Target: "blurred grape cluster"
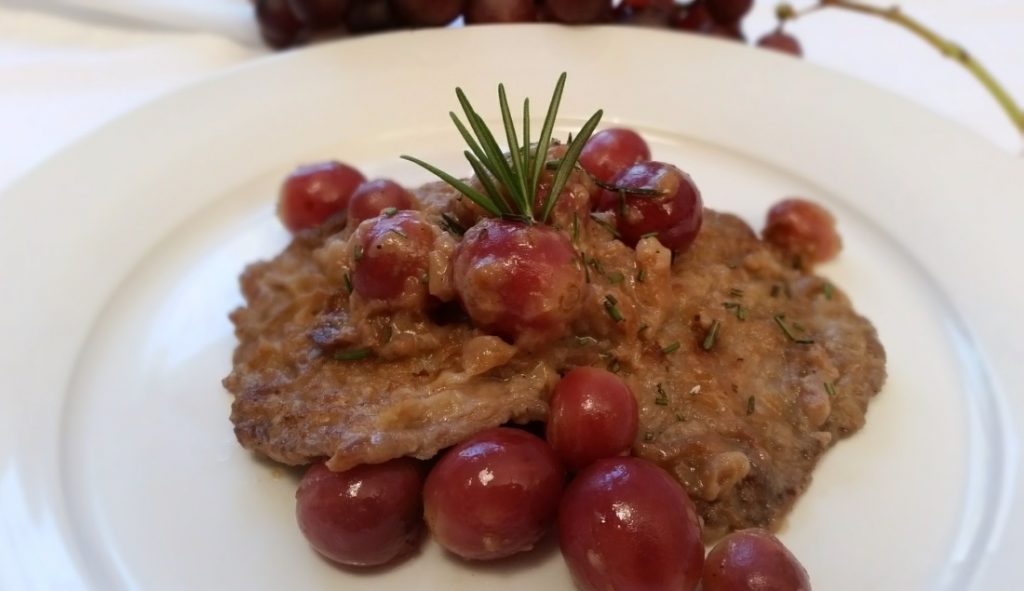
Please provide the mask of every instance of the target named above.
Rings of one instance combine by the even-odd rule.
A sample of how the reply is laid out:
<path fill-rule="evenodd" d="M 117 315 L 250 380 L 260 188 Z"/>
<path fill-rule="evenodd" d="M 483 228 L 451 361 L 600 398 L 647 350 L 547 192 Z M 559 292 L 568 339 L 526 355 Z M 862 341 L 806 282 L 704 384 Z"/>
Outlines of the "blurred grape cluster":
<path fill-rule="evenodd" d="M 302 44 L 317 38 L 328 38 L 405 28 L 446 26 L 461 18 L 465 24 L 547 22 L 571 25 L 594 24 L 622 24 L 691 32 L 746 42 L 741 22 L 752 7 L 753 0 L 693 0 L 684 4 L 673 0 L 255 0 L 255 12 L 262 36 L 269 46 L 280 49 Z M 801 56 L 801 46 L 795 38 L 779 29 L 758 39 L 757 45 Z"/>

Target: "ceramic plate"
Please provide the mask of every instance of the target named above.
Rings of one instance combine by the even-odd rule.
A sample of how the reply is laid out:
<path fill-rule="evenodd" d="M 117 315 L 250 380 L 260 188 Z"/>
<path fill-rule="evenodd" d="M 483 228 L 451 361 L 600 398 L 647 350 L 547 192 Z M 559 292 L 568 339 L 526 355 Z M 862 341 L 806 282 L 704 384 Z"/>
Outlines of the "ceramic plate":
<path fill-rule="evenodd" d="M 407 152 L 462 171 L 458 136 L 447 117 L 459 84 L 496 123 L 496 84 L 504 81 L 513 97 L 545 101 L 560 71 L 570 74 L 560 124 L 563 135 L 599 107 L 606 111 L 604 124 L 633 126 L 648 137 L 656 158 L 676 163 L 694 175 L 708 207 L 736 212 L 757 228 L 771 202 L 792 194 L 820 200 L 836 213 L 846 246 L 839 260 L 821 268 L 876 325 L 888 353 L 889 381 L 869 410 L 867 427 L 829 452 L 779 534 L 809 570 L 817 589 L 1024 589 L 1019 561 L 1024 552 L 1024 496 L 1021 492 L 1018 442 L 1023 414 L 1019 295 L 1024 283 L 1016 256 L 1024 247 L 1017 225 L 1024 217 L 1024 165 L 966 131 L 879 90 L 793 59 L 720 41 L 644 30 L 523 26 L 397 33 L 329 44 L 268 58 L 153 102 L 69 148 L 0 196 L 0 328 L 0 587 L 7 589 L 570 589 L 571 583 L 554 543 L 501 564 L 464 565 L 428 543 L 419 555 L 392 569 L 356 572 L 334 568 L 311 552 L 293 523 L 295 474 L 258 459 L 236 445 L 228 418 L 230 398 L 219 382 L 229 372 L 234 339 L 226 314 L 240 302 L 236 276 L 247 262 L 275 254 L 289 239 L 272 211 L 279 180 L 298 162 L 336 158 L 413 185 L 429 177 L 397 156 Z"/>

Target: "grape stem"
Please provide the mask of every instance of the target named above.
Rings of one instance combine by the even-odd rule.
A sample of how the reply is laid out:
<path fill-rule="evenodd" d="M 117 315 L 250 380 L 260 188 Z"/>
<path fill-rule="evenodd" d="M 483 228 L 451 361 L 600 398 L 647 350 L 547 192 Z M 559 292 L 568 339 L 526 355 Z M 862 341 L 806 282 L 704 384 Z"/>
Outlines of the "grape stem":
<path fill-rule="evenodd" d="M 818 0 L 818 4 L 803 11 L 797 11 L 788 4 L 781 4 L 776 12 L 780 22 L 793 20 L 822 8 L 837 8 L 878 17 L 905 28 L 935 48 L 944 56 L 962 65 L 985 87 L 997 102 L 1020 134 L 1024 138 L 1024 110 L 1013 99 L 1008 92 L 981 63 L 976 60 L 963 46 L 938 34 L 924 25 L 919 21 L 907 15 L 897 6 L 883 8 L 852 0 Z"/>

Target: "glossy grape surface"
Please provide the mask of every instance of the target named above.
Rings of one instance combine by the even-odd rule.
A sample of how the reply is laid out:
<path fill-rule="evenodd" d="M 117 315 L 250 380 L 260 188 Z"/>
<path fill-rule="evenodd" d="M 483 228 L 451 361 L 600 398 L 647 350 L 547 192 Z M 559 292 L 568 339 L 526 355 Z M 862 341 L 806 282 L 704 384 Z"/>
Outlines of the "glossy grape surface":
<path fill-rule="evenodd" d="M 294 45 L 305 37 L 307 32 L 306 25 L 294 11 L 288 0 L 257 0 L 255 6 L 255 14 L 262 38 L 271 47 L 281 49 Z"/>
<path fill-rule="evenodd" d="M 760 38 L 757 42 L 758 46 L 764 48 L 771 49 L 799 57 L 803 55 L 802 48 L 798 40 L 791 35 L 783 31 L 775 31 Z"/>
<path fill-rule="evenodd" d="M 837 231 L 835 219 L 830 212 L 818 204 L 799 198 L 789 198 L 781 201 L 772 206 L 767 213 L 766 225 L 762 233 L 764 239 L 790 254 L 798 258 L 801 265 L 812 265 L 828 261 L 836 257 L 842 248 L 842 241 Z"/>
<path fill-rule="evenodd" d="M 583 591 L 603 591 L 609 589 L 627 589 L 633 591 L 692 591 L 700 581 L 704 550 L 698 518 L 694 506 L 681 487 L 668 473 L 647 461 L 631 457 L 598 460 L 579 473 L 566 490 L 559 511 L 559 533 L 561 549 L 576 585 Z"/>
<path fill-rule="evenodd" d="M 525 22 L 535 21 L 537 17 L 537 7 L 532 0 L 468 0 L 465 10 L 464 17 L 467 24 L 498 23 Z"/>
<path fill-rule="evenodd" d="M 366 180 L 362 174 L 352 166 L 334 161 L 329 161 L 299 166 L 286 178 L 279 192 L 278 214 L 286 228 L 293 232 L 317 227 L 333 215 L 346 211 L 350 197 L 358 185 Z"/>
<path fill-rule="evenodd" d="M 478 434 L 448 451 L 428 475 L 424 490 L 425 517 L 429 528 L 436 540 L 448 550 L 464 558 L 478 560 L 491 560 L 531 549 L 554 522 L 564 484 L 565 472 L 551 448 L 541 439 L 521 429 L 495 428 Z"/>
<path fill-rule="evenodd" d="M 596 133 L 589 139 L 579 157 L 579 163 L 588 172 L 600 181 L 611 182 L 615 177 L 634 164 L 645 161 L 650 160 L 651 156 L 650 150 L 645 140 L 635 131 L 624 128 L 609 128 Z"/>
<path fill-rule="evenodd" d="M 352 237 L 353 251 L 352 255 L 354 268 L 351 278 L 355 292 L 365 298 L 387 300 L 397 298 L 409 289 L 421 291 L 429 264 L 429 253 L 435 237 L 435 229 L 416 211 L 401 211 L 391 215 L 384 215 L 362 222 Z"/>
<path fill-rule="evenodd" d="M 454 254 L 454 281 L 459 298 L 475 325 L 512 341 L 542 342 L 561 336 L 578 313 L 581 303 L 585 279 L 582 269 L 576 265 L 577 256 L 568 237 L 549 226 L 490 218 L 486 218 L 468 230 Z"/>
<path fill-rule="evenodd" d="M 550 402 L 550 411 L 546 429 L 546 439 L 565 464 L 573 470 L 578 470 L 599 459 L 621 455 L 629 450 L 636 436 L 638 428 L 638 412 L 636 400 L 630 389 L 617 375 L 599 368 L 581 367 L 569 371 L 555 386 Z"/>
<path fill-rule="evenodd" d="M 450 23 L 461 14 L 466 0 L 390 0 L 395 12 L 406 23 L 416 26 L 441 26 Z"/>
<path fill-rule="evenodd" d="M 545 7 L 548 15 L 560 22 L 572 24 L 594 23 L 602 20 L 610 16 L 612 5 L 611 0 L 546 0 Z"/>
<path fill-rule="evenodd" d="M 717 543 L 707 556 L 703 571 L 703 591 L 812 591 L 807 572 L 789 550 L 772 533 L 758 529 L 749 529 L 731 533 Z"/>
<path fill-rule="evenodd" d="M 296 493 L 296 517 L 300 529 L 314 548 L 325 557 L 341 564 L 357 566 L 370 566 L 384 564 L 409 553 L 417 547 L 423 530 L 422 503 L 423 470 L 417 461 L 407 458 L 401 458 L 381 464 L 358 466 L 344 472 L 332 472 L 322 463 L 313 464 L 306 472 Z"/>
<path fill-rule="evenodd" d="M 413 209 L 414 203 L 412 196 L 404 187 L 389 179 L 376 179 L 360 184 L 353 193 L 348 204 L 348 219 L 350 225 L 356 225 L 362 221 L 376 216 L 390 207 L 399 210 Z"/>
<path fill-rule="evenodd" d="M 597 203 L 597 209 L 616 212 L 617 228 L 624 243 L 634 246 L 644 236 L 655 235 L 663 245 L 675 251 L 681 251 L 688 247 L 696 237 L 703 220 L 703 204 L 699 190 L 688 175 L 672 165 L 655 161 L 636 163 L 613 179 L 613 185 L 623 188 L 623 192 L 602 191 Z M 630 193 L 631 189 L 658 191 L 654 195 Z"/>

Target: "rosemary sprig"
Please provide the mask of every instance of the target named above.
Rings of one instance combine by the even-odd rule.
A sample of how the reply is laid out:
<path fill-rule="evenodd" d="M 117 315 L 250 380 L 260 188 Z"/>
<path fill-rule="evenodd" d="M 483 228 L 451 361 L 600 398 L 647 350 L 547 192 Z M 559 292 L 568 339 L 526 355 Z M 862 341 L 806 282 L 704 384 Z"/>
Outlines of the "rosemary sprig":
<path fill-rule="evenodd" d="M 517 130 L 503 83 L 498 86 L 499 103 L 508 153 L 502 150 L 494 134 L 488 127 L 460 88 L 456 88 L 456 95 L 462 109 L 465 123 L 453 111 L 448 114 L 468 147 L 464 154 L 483 190 L 477 190 L 465 182 L 420 159 L 407 155 L 401 157 L 423 167 L 456 189 L 493 216 L 529 222 L 535 221 L 546 222 L 574 168 L 585 144 L 594 131 L 603 113 L 600 109 L 590 117 L 577 134 L 571 135 L 565 153 L 555 166 L 548 198 L 541 204 L 537 204 L 537 191 L 541 174 L 548 162 L 546 158 L 553 141 L 552 135 L 567 75 L 563 72 L 558 80 L 537 142 L 533 145 L 530 133 L 529 99 L 525 100 L 523 106 L 522 139 Z M 535 211 L 535 204 L 539 206 L 539 211 Z"/>
<path fill-rule="evenodd" d="M 812 344 L 816 341 L 812 339 L 797 337 L 789 326 L 785 323 L 785 316 L 782 314 L 776 314 L 773 318 L 774 321 L 789 340 L 798 344 Z"/>
<path fill-rule="evenodd" d="M 348 350 L 338 351 L 332 354 L 333 359 L 340 361 L 353 361 L 365 359 L 372 355 L 372 349 L 368 348 L 357 348 Z"/>

